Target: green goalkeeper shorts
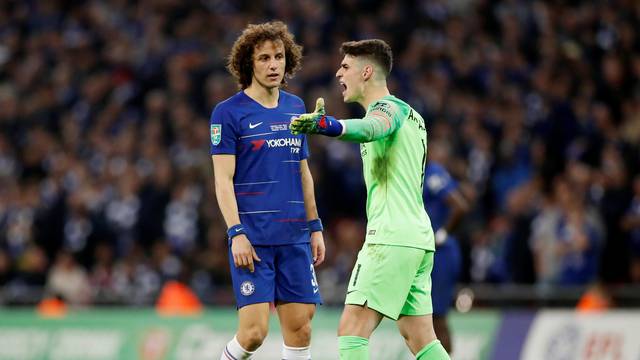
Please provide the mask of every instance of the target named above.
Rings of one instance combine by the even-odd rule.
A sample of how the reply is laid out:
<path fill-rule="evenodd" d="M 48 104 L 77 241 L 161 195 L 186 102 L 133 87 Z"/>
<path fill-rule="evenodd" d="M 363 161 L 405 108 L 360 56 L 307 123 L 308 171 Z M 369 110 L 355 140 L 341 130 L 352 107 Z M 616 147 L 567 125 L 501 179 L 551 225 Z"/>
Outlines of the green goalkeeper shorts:
<path fill-rule="evenodd" d="M 434 252 L 416 248 L 377 244 L 365 244 L 359 253 L 348 286 L 345 304 L 362 305 L 366 303 L 368 307 L 377 311 L 387 317 L 396 321 L 400 315 L 424 315 L 432 313 L 431 290 L 431 273 L 433 266 Z"/>

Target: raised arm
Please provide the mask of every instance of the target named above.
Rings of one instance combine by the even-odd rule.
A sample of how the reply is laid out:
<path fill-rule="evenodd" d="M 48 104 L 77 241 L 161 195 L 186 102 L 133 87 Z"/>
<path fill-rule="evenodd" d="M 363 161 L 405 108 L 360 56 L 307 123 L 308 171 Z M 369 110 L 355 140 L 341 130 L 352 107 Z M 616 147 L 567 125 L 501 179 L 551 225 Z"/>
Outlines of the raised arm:
<path fill-rule="evenodd" d="M 325 115 L 324 102 L 323 98 L 318 98 L 314 113 L 304 114 L 292 119 L 291 124 L 291 129 L 292 133 L 297 134 L 303 133 L 310 134 L 319 134 L 327 136 L 336 137 L 342 140 L 360 143 L 364 143 L 374 141 L 388 136 L 398 129 L 402 125 L 402 121 L 406 115 L 399 113 L 400 111 L 393 103 L 386 101 L 379 101 L 375 103 L 367 113 L 364 118 L 358 119 L 354 119 L 338 120 L 331 116 Z"/>
<path fill-rule="evenodd" d="M 339 138 L 342 140 L 360 143 L 364 143 L 374 141 L 388 136 L 398 129 L 401 125 L 400 116 L 394 112 L 398 111 L 388 102 L 378 102 L 373 107 L 362 119 L 355 119 L 339 120 L 343 127 L 342 133 Z"/>

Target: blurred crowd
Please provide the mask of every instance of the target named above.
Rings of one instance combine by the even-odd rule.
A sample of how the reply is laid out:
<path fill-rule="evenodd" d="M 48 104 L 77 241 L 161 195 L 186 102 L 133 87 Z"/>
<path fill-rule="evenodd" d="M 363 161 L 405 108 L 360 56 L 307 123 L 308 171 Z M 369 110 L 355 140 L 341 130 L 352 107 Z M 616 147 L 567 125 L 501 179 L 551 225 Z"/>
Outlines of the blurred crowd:
<path fill-rule="evenodd" d="M 205 303 L 232 304 L 224 224 L 216 202 L 209 149 L 208 119 L 214 105 L 239 90 L 224 67 L 231 45 L 246 25 L 276 18 L 287 23 L 304 49 L 303 68 L 286 87 L 312 107 L 317 96 L 325 97 L 328 113 L 343 118 L 362 116 L 361 108 L 343 104 L 334 75 L 341 59 L 338 49 L 343 41 L 373 37 L 388 40 L 396 55 L 389 88 L 424 115 L 433 145 L 447 147 L 446 167 L 459 182 L 473 208 L 456 231 L 464 252 L 463 282 L 568 285 L 640 283 L 640 33 L 640 4 L 636 1 L 415 0 L 411 1 L 341 0 L 275 0 L 266 2 L 219 0 L 115 0 L 109 1 L 11 0 L 0 3 L 0 292 L 17 303 L 37 287 L 77 304 L 106 303 L 147 304 L 166 281 L 176 279 L 189 284 Z M 317 271 L 326 301 L 340 302 L 354 259 L 364 238 L 365 196 L 358 146 L 315 136 L 310 142 L 312 173 L 316 182 L 316 198 L 326 228 L 327 260 Z"/>

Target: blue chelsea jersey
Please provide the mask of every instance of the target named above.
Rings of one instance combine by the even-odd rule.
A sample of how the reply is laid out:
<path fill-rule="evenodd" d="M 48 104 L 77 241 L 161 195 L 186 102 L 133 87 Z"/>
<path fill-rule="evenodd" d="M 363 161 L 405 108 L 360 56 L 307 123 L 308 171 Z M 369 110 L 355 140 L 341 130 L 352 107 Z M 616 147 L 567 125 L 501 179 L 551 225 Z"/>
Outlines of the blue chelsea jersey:
<path fill-rule="evenodd" d="M 425 170 L 424 189 L 423 197 L 426 209 L 430 219 L 434 231 L 436 231 L 446 223 L 450 210 L 446 200 L 447 195 L 458 187 L 457 182 L 454 180 L 443 166 L 430 160 Z"/>
<path fill-rule="evenodd" d="M 233 183 L 240 219 L 245 228 L 247 236 L 253 245 L 280 245 L 301 243 L 310 241 L 303 198 L 300 162 L 309 156 L 305 135 L 292 135 L 289 129 L 290 117 L 306 112 L 304 103 L 299 97 L 280 90 L 278 104 L 276 108 L 265 108 L 241 91 L 216 106 L 210 119 L 211 155 L 222 154 L 233 154 L 237 158 Z"/>

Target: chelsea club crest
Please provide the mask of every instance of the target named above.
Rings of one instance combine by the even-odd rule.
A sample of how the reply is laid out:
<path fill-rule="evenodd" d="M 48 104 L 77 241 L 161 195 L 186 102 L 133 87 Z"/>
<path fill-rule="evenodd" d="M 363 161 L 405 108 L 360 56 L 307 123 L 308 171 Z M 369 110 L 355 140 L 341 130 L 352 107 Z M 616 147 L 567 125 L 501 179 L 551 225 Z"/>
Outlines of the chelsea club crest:
<path fill-rule="evenodd" d="M 255 285 L 250 281 L 245 281 L 241 284 L 240 289 L 240 291 L 242 295 L 247 296 L 249 296 L 253 294 L 255 290 Z"/>

